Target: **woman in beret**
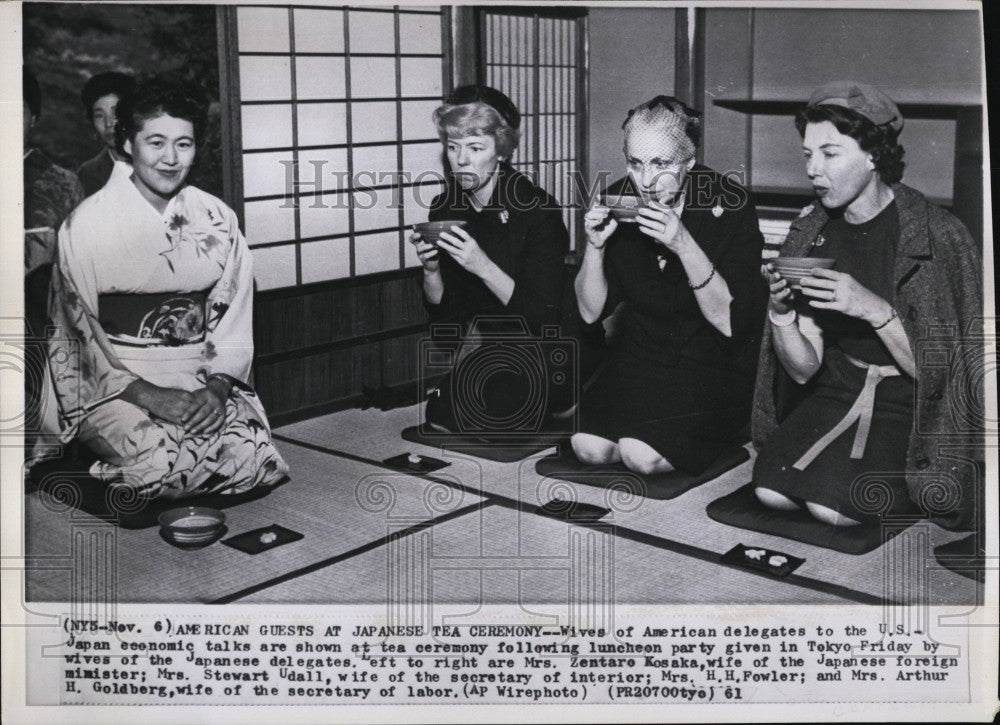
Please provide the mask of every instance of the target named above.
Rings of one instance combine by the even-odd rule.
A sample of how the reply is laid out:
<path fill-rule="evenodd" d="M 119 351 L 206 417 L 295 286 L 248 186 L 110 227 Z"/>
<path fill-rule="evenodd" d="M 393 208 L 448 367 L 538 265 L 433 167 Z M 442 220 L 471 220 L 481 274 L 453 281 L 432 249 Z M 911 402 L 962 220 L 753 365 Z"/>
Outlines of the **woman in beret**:
<path fill-rule="evenodd" d="M 964 363 L 975 362 L 976 339 L 967 341 L 965 360 L 955 354 L 955 337 L 972 331 L 970 325 L 982 312 L 981 270 L 976 246 L 964 226 L 951 214 L 929 203 L 920 193 L 901 183 L 904 150 L 897 140 L 904 122 L 895 103 L 881 91 L 862 83 L 841 80 L 819 88 L 796 117 L 808 176 L 818 200 L 793 224 L 780 255 L 836 258 L 833 270 L 814 269 L 794 292 L 772 263 L 764 266 L 771 292 L 756 391 L 753 436 L 759 452 L 753 476 L 757 496 L 767 507 L 788 510 L 804 507 L 816 519 L 836 526 L 851 526 L 890 514 L 912 512 L 916 503 L 947 525 L 965 527 L 972 524 L 974 494 L 964 485 L 974 479 L 975 441 L 955 421 L 982 419 L 981 388 L 965 391 L 955 384 Z M 953 332 L 946 364 L 939 355 L 918 355 L 920 343 L 934 329 Z M 947 456 L 937 449 L 943 435 L 952 449 Z"/>
<path fill-rule="evenodd" d="M 559 202 L 509 164 L 520 138 L 520 112 L 504 93 L 487 86 L 470 85 L 457 88 L 432 115 L 447 158 L 449 176 L 446 190 L 432 202 L 429 219 L 465 221 L 466 225 L 443 232 L 436 246 L 415 233 L 410 237 L 423 267 L 423 296 L 432 323 L 458 323 L 467 334 L 474 317 L 491 318 L 475 326 L 478 337 L 511 334 L 522 337 L 539 335 L 543 326 L 560 323 L 564 259 L 570 243 Z M 428 397 L 425 420 L 436 429 L 455 432 L 488 432 L 491 427 L 516 432 L 519 424 L 532 429 L 561 401 L 557 394 L 537 399 L 518 369 L 486 363 L 489 373 L 471 387 L 453 385 L 456 376 L 450 374 Z M 464 346 L 463 357 L 474 346 Z"/>
<path fill-rule="evenodd" d="M 763 243 L 756 211 L 745 190 L 734 179 L 694 163 L 701 130 L 698 114 L 677 98 L 658 96 L 631 111 L 623 125 L 627 176 L 608 187 L 604 197 L 612 201 L 623 193 L 638 194 L 647 202 L 634 223 L 619 223 L 603 203 L 594 204 L 585 216 L 587 244 L 575 287 L 579 311 L 585 323 L 597 324 L 622 305 L 617 345 L 606 366 L 581 400 L 579 430 L 570 440 L 577 458 L 588 464 L 621 463 L 640 474 L 655 474 L 678 470 L 694 475 L 704 472 L 748 424 L 766 291 L 758 273 Z"/>

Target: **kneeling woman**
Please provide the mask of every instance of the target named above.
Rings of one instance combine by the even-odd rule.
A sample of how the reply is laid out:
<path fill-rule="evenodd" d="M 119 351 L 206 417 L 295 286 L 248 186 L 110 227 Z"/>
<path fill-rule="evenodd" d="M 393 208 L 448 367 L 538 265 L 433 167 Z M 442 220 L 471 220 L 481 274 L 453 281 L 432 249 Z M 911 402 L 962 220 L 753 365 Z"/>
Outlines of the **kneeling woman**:
<path fill-rule="evenodd" d="M 99 458 L 90 471 L 96 476 L 130 488 L 140 496 L 172 498 L 212 492 L 234 493 L 279 482 L 289 470 L 271 441 L 268 423 L 258 398 L 247 385 L 252 359 L 252 260 L 233 211 L 216 198 L 186 183 L 204 123 L 204 109 L 178 86 L 150 81 L 119 109 L 118 144 L 132 159 L 132 175 L 115 176 L 103 189 L 83 203 L 61 228 L 49 307 L 57 332 L 50 340 L 50 371 L 58 403 L 62 440 L 77 438 Z"/>
<path fill-rule="evenodd" d="M 477 325 L 478 335 L 521 338 L 539 335 L 543 326 L 560 323 L 563 288 L 563 265 L 570 241 L 557 201 L 508 163 L 519 142 L 520 113 L 507 96 L 491 87 L 474 85 L 457 88 L 433 114 L 451 172 L 446 191 L 432 202 L 430 221 L 457 220 L 467 224 L 442 233 L 437 247 L 415 233 L 410 237 L 423 266 L 423 292 L 431 323 L 456 323 L 467 333 L 474 318 L 488 316 L 488 323 Z M 426 422 L 436 429 L 462 433 L 526 432 L 544 425 L 544 418 L 561 403 L 558 395 L 540 396 L 520 370 L 506 364 L 500 351 L 495 364 L 482 366 L 490 374 L 467 386 L 451 374 L 427 397 Z M 475 343 L 470 340 L 459 356 L 461 360 Z"/>
<path fill-rule="evenodd" d="M 604 196 L 613 201 L 620 193 L 638 193 L 649 205 L 640 211 L 635 224 L 617 222 L 605 204 L 595 204 L 585 215 L 587 246 L 575 285 L 579 310 L 585 323 L 595 323 L 610 315 L 621 302 L 618 344 L 605 369 L 581 400 L 579 431 L 570 441 L 578 458 L 587 464 L 621 463 L 645 475 L 676 470 L 700 474 L 727 448 L 749 421 L 759 338 L 767 292 L 758 276 L 763 240 L 755 210 L 745 190 L 729 178 L 694 163 L 701 125 L 695 112 L 677 99 L 659 96 L 631 111 L 623 125 L 628 176 L 609 187 Z"/>
<path fill-rule="evenodd" d="M 952 410 L 975 420 L 982 403 L 946 380 L 955 373 L 938 364 L 940 353 L 916 360 L 915 347 L 924 326 L 965 331 L 982 310 L 981 271 L 973 240 L 956 217 L 928 203 L 920 193 L 901 183 L 903 150 L 897 140 L 904 121 L 892 100 L 871 86 L 843 80 L 819 88 L 796 118 L 809 178 L 819 200 L 794 223 L 780 255 L 836 258 L 834 270 L 815 269 L 794 293 L 772 264 L 764 266 L 772 290 L 756 393 L 753 433 L 758 452 L 753 478 L 759 500 L 776 509 L 804 508 L 822 522 L 843 526 L 874 520 L 881 514 L 910 513 L 914 502 L 927 497 L 922 485 L 932 483 L 932 498 L 940 497 L 951 481 L 971 480 L 971 474 L 961 471 L 961 459 L 975 460 L 977 454 L 959 455 L 960 436 L 953 426 Z M 946 518 L 959 527 L 971 523 L 971 491 L 949 491 Z M 935 439 L 947 433 L 954 457 L 934 454 Z M 914 401 L 921 413 L 922 434 L 916 435 Z"/>

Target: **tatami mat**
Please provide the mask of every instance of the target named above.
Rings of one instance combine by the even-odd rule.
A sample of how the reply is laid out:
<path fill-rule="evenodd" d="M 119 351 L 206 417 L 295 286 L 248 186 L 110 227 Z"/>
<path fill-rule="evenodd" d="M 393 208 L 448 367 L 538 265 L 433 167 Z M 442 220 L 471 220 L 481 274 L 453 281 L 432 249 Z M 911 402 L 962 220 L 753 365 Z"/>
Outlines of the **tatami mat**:
<path fill-rule="evenodd" d="M 546 452 L 520 462 L 501 464 L 402 441 L 398 432 L 421 418 L 419 405 L 387 412 L 350 410 L 282 427 L 278 434 L 376 461 L 407 451 L 431 455 L 453 463 L 433 475 L 454 477 L 464 485 L 485 495 L 513 499 L 535 506 L 554 498 L 571 498 L 612 510 L 602 522 L 720 554 L 740 543 L 781 551 L 806 559 L 797 574 L 868 595 L 897 602 L 938 604 L 975 603 L 981 595 L 975 582 L 940 567 L 933 558 L 933 547 L 961 537 L 930 523 L 918 523 L 887 544 L 863 556 L 853 556 L 775 536 L 761 534 L 724 525 L 710 519 L 704 511 L 709 503 L 750 481 L 753 459 L 715 480 L 694 489 L 673 500 L 655 501 L 543 477 L 533 471 L 536 460 Z M 729 600 L 718 601 L 745 602 L 750 594 Z"/>
<path fill-rule="evenodd" d="M 705 603 L 737 600 L 748 604 L 787 601 L 834 604 L 843 600 L 831 594 L 805 590 L 787 583 L 721 567 L 715 564 L 615 536 L 612 527 L 583 527 L 494 504 L 440 524 L 428 530 L 341 563 L 241 598 L 240 602 L 387 602 L 387 617 L 434 609 L 435 618 L 442 614 L 441 606 L 456 605 L 446 611 L 452 616 L 481 604 L 526 604 L 539 613 L 567 617 L 571 608 L 585 607 L 599 614 L 602 607 L 630 603 Z"/>
<path fill-rule="evenodd" d="M 384 412 L 373 409 L 365 410 L 353 409 L 300 422 L 280 428 L 275 432 L 280 436 L 379 462 L 394 455 L 409 452 L 432 456 L 450 463 L 448 467 L 434 473 L 435 476 L 450 476 L 472 489 L 486 493 L 539 503 L 536 493 L 539 476 L 533 471 L 537 459 L 554 451 L 552 447 L 524 460 L 512 463 L 501 463 L 480 458 L 456 451 L 445 451 L 440 448 L 402 440 L 400 434 L 403 429 L 420 421 L 422 406 L 412 406 Z"/>
<path fill-rule="evenodd" d="M 534 462 L 548 452 L 515 463 L 498 463 L 403 441 L 398 432 L 420 419 L 418 406 L 388 412 L 350 410 L 276 429 L 276 442 L 292 468 L 291 481 L 266 497 L 227 509 L 227 537 L 274 523 L 305 534 L 299 541 L 253 556 L 216 543 L 199 550 L 180 550 L 162 540 L 157 529 L 119 530 L 78 511 L 51 511 L 37 495 L 26 496 L 27 556 L 35 565 L 25 585 L 29 601 L 87 599 L 126 602 L 215 602 L 240 601 L 335 602 L 441 602 L 458 608 L 481 602 L 548 603 L 557 609 L 566 601 L 634 603 L 792 603 L 827 602 L 976 603 L 978 583 L 942 568 L 933 559 L 933 547 L 958 537 L 935 526 L 920 523 L 870 554 L 855 556 L 727 526 L 709 519 L 705 506 L 749 481 L 752 461 L 672 500 L 656 501 L 540 476 Z M 718 564 L 719 556 L 740 542 L 805 558 L 805 562 L 788 580 L 776 580 Z M 588 525 L 541 517 L 533 509 L 554 498 L 575 500 L 607 509 L 609 513 Z M 380 461 L 408 451 L 448 460 L 452 464 L 425 477 L 386 469 Z"/>
<path fill-rule="evenodd" d="M 28 600 L 72 600 L 74 571 L 82 566 L 92 567 L 94 555 L 108 562 L 106 570 L 88 579 L 107 583 L 109 600 L 122 602 L 211 601 L 386 538 L 389 533 L 476 503 L 478 497 L 414 477 L 377 470 L 372 467 L 279 442 L 278 447 L 292 468 L 291 481 L 265 497 L 226 510 L 227 537 L 274 523 L 304 534 L 301 540 L 252 556 L 216 542 L 202 549 L 182 550 L 161 539 L 158 529 L 120 530 L 79 511 L 57 512 L 48 509 L 37 495 L 26 496 L 27 556 L 44 563 L 44 571 L 31 572 L 27 584 Z M 80 563 L 85 546 L 93 549 L 86 564 Z"/>

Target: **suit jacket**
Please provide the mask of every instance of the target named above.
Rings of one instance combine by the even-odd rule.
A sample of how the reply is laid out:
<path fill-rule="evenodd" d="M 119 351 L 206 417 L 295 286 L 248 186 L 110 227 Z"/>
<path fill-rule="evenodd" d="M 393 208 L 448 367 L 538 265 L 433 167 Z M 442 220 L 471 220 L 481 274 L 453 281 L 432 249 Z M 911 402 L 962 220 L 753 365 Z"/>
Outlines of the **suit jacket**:
<path fill-rule="evenodd" d="M 899 314 L 916 361 L 917 377 L 914 421 L 909 440 L 905 475 L 910 497 L 939 524 L 950 529 L 974 529 L 983 518 L 984 406 L 983 382 L 984 360 L 982 269 L 977 246 L 962 223 L 950 213 L 928 202 L 921 193 L 901 183 L 892 186 L 898 208 L 900 232 L 894 271 L 894 299 L 889 300 Z M 752 430 L 754 445 L 760 450 L 779 424 L 776 397 L 792 383 L 774 354 L 770 325 L 765 323 L 755 394 Z M 779 256 L 803 256 L 812 246 L 829 218 L 821 204 L 813 204 L 793 223 Z"/>

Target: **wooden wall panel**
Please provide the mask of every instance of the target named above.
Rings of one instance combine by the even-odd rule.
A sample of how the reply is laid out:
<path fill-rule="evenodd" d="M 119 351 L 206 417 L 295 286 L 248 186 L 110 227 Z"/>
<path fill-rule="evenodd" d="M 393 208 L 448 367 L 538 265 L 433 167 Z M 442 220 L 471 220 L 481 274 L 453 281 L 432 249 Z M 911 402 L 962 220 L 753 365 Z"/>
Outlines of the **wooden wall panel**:
<path fill-rule="evenodd" d="M 259 293 L 255 305 L 255 386 L 274 425 L 356 405 L 361 401 L 363 387 L 412 387 L 414 394 L 419 373 L 419 342 L 426 334 L 427 316 L 422 304 L 419 269 Z"/>
<path fill-rule="evenodd" d="M 419 276 L 393 280 L 384 283 L 382 290 L 382 298 L 381 323 L 383 328 L 387 329 L 424 322 L 427 318 L 422 299 L 422 292 Z"/>
<path fill-rule="evenodd" d="M 381 373 L 384 386 L 393 388 L 417 382 L 420 375 L 420 342 L 427 337 L 426 331 L 420 331 L 404 336 L 381 342 Z"/>

